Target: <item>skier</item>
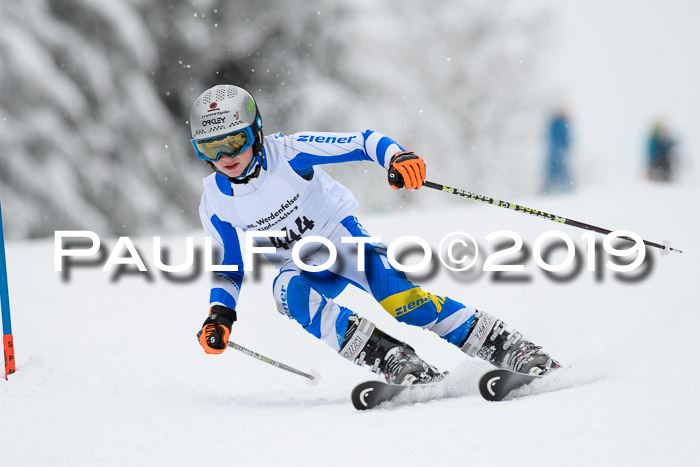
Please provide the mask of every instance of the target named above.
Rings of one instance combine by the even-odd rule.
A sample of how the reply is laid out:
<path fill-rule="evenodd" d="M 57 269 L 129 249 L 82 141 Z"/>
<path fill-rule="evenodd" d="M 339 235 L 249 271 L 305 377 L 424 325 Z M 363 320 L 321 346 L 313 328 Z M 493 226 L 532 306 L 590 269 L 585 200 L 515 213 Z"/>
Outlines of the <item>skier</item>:
<path fill-rule="evenodd" d="M 334 301 L 347 285 L 351 284 L 373 295 L 383 308 L 401 322 L 426 328 L 471 356 L 478 356 L 499 367 L 530 374 L 545 374 L 560 366 L 550 356 L 497 318 L 448 298 L 429 293 L 408 281 L 404 273 L 393 268 L 387 261 L 385 247 L 378 243 L 357 244 L 341 242 L 341 237 L 370 237 L 353 214 L 358 205 L 352 193 L 321 170 L 320 165 L 350 161 L 372 161 L 386 170 L 392 188 L 419 189 L 426 177 L 424 160 L 377 131 L 342 133 L 302 132 L 291 135 L 281 133 L 263 136 L 261 115 L 253 97 L 242 88 L 230 85 L 219 85 L 205 91 L 194 101 L 190 116 L 192 143 L 198 158 L 207 162 L 214 172 L 203 180 L 204 188 L 199 209 L 205 232 L 223 248 L 222 265 L 237 265 L 235 272 L 214 272 L 210 297 L 210 313 L 202 327 L 200 343 L 208 355 L 225 351 L 232 326 L 237 318 L 236 309 L 243 278 L 243 262 L 237 231 L 284 231 L 286 237 L 257 237 L 259 247 L 277 247 L 275 252 L 265 256 L 280 269 L 272 285 L 278 311 L 297 321 L 306 331 L 325 342 L 347 359 L 383 375 L 388 383 L 411 385 L 441 380 L 444 374 L 418 357 L 412 347 L 379 330 L 373 323 Z M 339 258 L 327 271 L 313 272 L 302 270 L 292 259 L 291 253 L 294 242 L 311 235 L 324 237 L 334 244 Z M 330 252 L 317 244 L 317 249 L 304 253 L 304 264 L 324 265 Z M 364 251 L 364 269 L 358 266 L 359 247 Z"/>
<path fill-rule="evenodd" d="M 672 181 L 673 177 L 674 161 L 674 149 L 676 144 L 674 140 L 670 135 L 668 129 L 662 120 L 658 120 L 653 127 L 647 143 L 647 156 L 648 176 L 649 180 L 667 182 Z"/>
<path fill-rule="evenodd" d="M 548 152 L 546 178 L 545 186 L 543 192 L 548 193 L 570 191 L 572 187 L 572 182 L 569 175 L 568 164 L 570 149 L 570 122 L 567 112 L 562 108 L 551 118 L 548 128 Z"/>

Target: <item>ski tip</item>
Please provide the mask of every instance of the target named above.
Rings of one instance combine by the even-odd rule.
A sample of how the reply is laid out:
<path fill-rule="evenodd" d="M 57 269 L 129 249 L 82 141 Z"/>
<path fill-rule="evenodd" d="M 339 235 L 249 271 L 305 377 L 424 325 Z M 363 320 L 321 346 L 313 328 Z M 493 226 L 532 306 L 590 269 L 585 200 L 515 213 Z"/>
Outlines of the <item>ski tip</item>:
<path fill-rule="evenodd" d="M 503 399 L 507 393 L 501 391 L 504 375 L 497 370 L 486 373 L 479 379 L 479 391 L 483 398 L 489 401 L 499 401 Z"/>
<path fill-rule="evenodd" d="M 507 397 L 512 391 L 542 377 L 538 375 L 530 375 L 513 372 L 505 369 L 496 369 L 487 372 L 479 379 L 479 391 L 483 398 L 489 401 L 501 401 Z"/>
<path fill-rule="evenodd" d="M 366 382 L 360 384 L 353 389 L 351 397 L 352 403 L 355 409 L 360 410 L 367 410 L 372 408 L 377 405 L 373 393 L 377 390 L 378 386 L 372 382 Z"/>
<path fill-rule="evenodd" d="M 391 400 L 399 394 L 409 387 L 389 384 L 377 381 L 366 381 L 356 386 L 351 393 L 351 399 L 354 407 L 358 410 L 365 410 L 372 409 L 383 403 Z"/>

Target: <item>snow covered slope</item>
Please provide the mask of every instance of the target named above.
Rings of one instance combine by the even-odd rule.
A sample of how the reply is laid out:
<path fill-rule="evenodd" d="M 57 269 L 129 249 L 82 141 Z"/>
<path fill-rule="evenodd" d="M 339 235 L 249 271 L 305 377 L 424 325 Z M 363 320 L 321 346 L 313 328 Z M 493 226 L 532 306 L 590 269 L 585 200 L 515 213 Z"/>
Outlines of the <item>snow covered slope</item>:
<path fill-rule="evenodd" d="M 468 358 L 430 333 L 395 323 L 370 297 L 356 290 L 346 290 L 339 300 L 395 335 L 412 343 L 421 356 L 464 381 L 464 397 L 364 413 L 354 411 L 348 397 L 353 385 L 374 375 L 343 360 L 276 311 L 270 293 L 274 269 L 264 267 L 259 281 L 250 274 L 244 286 L 232 340 L 306 371 L 314 368 L 323 375 L 317 387 L 230 349 L 221 356 L 205 356 L 194 338 L 206 314 L 208 277 L 179 284 L 168 282 L 154 269 L 150 283 L 143 275 L 124 275 L 115 282 L 97 267 L 74 269 L 68 282 L 53 270 L 53 242 L 9 244 L 8 265 L 18 372 L 0 384 L 0 465 L 114 466 L 135 465 L 335 466 L 356 465 L 690 465 L 695 459 L 694 442 L 700 435 L 696 388 L 699 382 L 697 349 L 699 292 L 697 276 L 700 189 L 639 184 L 617 189 L 595 189 L 557 197 L 514 200 L 539 209 L 609 228 L 629 229 L 654 242 L 669 238 L 686 253 L 663 258 L 653 251 L 653 267 L 646 279 L 628 284 L 606 270 L 600 279 L 583 268 L 571 281 L 554 282 L 537 269 L 531 256 L 525 262 L 526 282 L 498 282 L 489 274 L 458 280 L 441 266 L 433 279 L 422 281 L 426 290 L 446 295 L 498 315 L 571 367 L 542 384 L 538 395 L 500 403 L 487 403 L 477 394 L 476 378 L 488 365 Z M 537 235 L 554 227 L 571 235 L 577 245 L 585 246 L 577 229 L 465 200 L 463 208 L 361 218 L 367 230 L 387 241 L 405 234 L 424 236 L 434 246 L 448 231 L 467 230 L 486 248 L 485 234 L 504 229 L 517 231 L 531 247 Z M 424 190 L 414 195 L 429 197 L 436 206 L 446 195 Z M 140 243 L 148 266 L 152 267 L 150 238 Z M 172 247 L 184 246 L 184 236 L 169 238 Z"/>

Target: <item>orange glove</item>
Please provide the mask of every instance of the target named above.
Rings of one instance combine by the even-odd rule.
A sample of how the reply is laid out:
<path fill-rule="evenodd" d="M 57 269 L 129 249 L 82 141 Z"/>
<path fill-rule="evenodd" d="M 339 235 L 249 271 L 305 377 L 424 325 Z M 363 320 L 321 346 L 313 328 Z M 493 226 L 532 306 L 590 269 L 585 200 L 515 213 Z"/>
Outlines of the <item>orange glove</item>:
<path fill-rule="evenodd" d="M 404 187 L 407 189 L 417 189 L 421 188 L 426 177 L 426 173 L 425 164 L 422 158 L 411 152 L 399 151 L 392 156 L 388 174 L 389 184 L 395 189 L 399 189 Z"/>
<path fill-rule="evenodd" d="M 203 324 L 202 330 L 198 335 L 200 344 L 207 354 L 221 354 L 226 350 L 229 336 L 232 325 L 236 320 L 236 311 L 221 305 L 215 305 L 210 310 L 210 315 Z"/>

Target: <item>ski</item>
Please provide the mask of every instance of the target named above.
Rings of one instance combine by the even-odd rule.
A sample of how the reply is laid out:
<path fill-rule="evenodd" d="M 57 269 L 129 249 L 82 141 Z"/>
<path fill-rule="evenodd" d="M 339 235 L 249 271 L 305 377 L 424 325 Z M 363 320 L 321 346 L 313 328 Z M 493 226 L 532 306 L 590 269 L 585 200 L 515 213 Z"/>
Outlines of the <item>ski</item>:
<path fill-rule="evenodd" d="M 351 398 L 353 405 L 357 410 L 366 410 L 374 408 L 383 403 L 391 400 L 410 387 L 408 386 L 396 385 L 377 381 L 367 381 L 357 385 L 352 391 Z"/>
<path fill-rule="evenodd" d="M 447 397 L 451 397 L 451 393 L 449 385 L 444 384 L 444 380 L 432 383 L 411 385 L 398 385 L 373 380 L 358 384 L 352 391 L 351 398 L 354 407 L 358 410 L 367 410 L 372 409 L 386 402 L 395 402 L 402 405 L 441 399 Z M 401 397 L 399 402 L 397 399 L 399 395 L 405 395 L 409 397 Z"/>
<path fill-rule="evenodd" d="M 538 379 L 542 378 L 542 376 L 523 374 L 504 369 L 495 369 L 489 371 L 482 376 L 479 381 L 479 390 L 484 399 L 491 401 L 501 401 L 506 397 L 514 390 L 524 386 Z"/>
<path fill-rule="evenodd" d="M 351 399 L 354 407 L 358 410 L 369 410 L 388 402 L 399 405 L 405 405 L 467 395 L 464 389 L 464 382 L 446 379 L 428 384 L 406 385 L 397 385 L 374 380 L 360 383 L 352 390 Z M 523 374 L 504 369 L 494 369 L 483 374 L 479 380 L 479 391 L 483 398 L 489 401 L 500 401 L 504 399 L 513 391 L 543 377 L 543 376 Z"/>

